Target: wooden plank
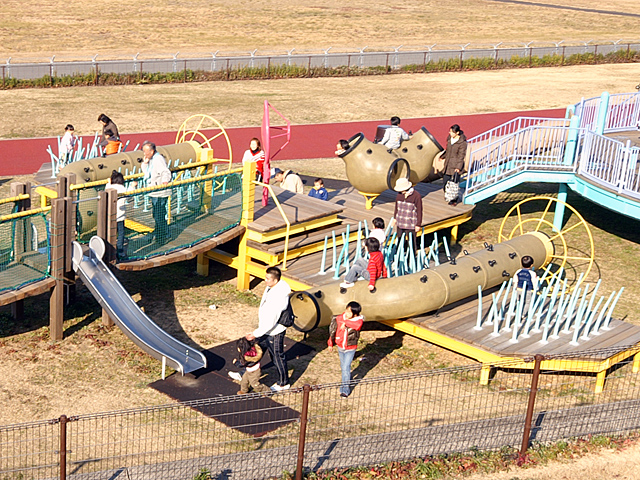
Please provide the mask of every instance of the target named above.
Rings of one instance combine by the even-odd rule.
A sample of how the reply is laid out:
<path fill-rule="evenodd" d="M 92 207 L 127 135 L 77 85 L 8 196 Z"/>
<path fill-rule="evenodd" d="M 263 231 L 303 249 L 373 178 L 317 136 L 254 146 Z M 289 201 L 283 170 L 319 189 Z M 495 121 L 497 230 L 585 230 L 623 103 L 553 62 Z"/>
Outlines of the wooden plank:
<path fill-rule="evenodd" d="M 124 262 L 116 264 L 117 269 L 125 271 L 140 271 L 181 261 L 189 260 L 196 257 L 198 254 L 206 252 L 243 234 L 246 227 L 239 225 L 228 230 L 213 238 L 205 240 L 187 249 L 184 249 L 164 255 L 153 257 L 146 260 L 139 260 L 128 262 Z"/>
<path fill-rule="evenodd" d="M 295 194 L 274 186 L 273 189 L 280 203 L 287 218 L 292 225 L 309 221 L 328 216 L 335 215 L 343 211 L 343 207 L 332 203 L 319 200 L 300 194 Z M 249 225 L 249 229 L 259 232 L 267 232 L 284 228 L 286 224 L 272 198 L 270 199 L 269 204 L 263 208 L 261 201 L 262 195 L 256 195 L 254 219 Z"/>
<path fill-rule="evenodd" d="M 55 279 L 51 278 L 46 278 L 20 288 L 19 290 L 8 291 L 0 293 L 0 306 L 8 305 L 28 297 L 35 296 L 45 293 L 51 289 L 55 284 Z"/>

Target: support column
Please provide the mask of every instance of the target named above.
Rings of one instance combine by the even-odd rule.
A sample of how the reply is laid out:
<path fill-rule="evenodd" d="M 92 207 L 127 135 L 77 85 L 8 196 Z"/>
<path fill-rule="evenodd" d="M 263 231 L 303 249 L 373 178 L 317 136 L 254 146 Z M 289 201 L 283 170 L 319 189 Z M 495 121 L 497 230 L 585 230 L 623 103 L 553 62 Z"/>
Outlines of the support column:
<path fill-rule="evenodd" d="M 580 136 L 580 132 L 579 128 L 580 124 L 580 117 L 578 116 L 571 117 L 567 138 L 567 142 L 565 148 L 563 160 L 563 165 L 573 165 L 574 163 L 577 150 L 578 141 Z"/>
<path fill-rule="evenodd" d="M 596 129 L 595 134 L 603 135 L 605 130 L 610 96 L 609 92 L 603 92 L 599 103 L 596 122 Z"/>
<path fill-rule="evenodd" d="M 608 368 L 597 373 L 596 379 L 596 383 L 594 391 L 595 394 L 599 394 L 603 392 Z"/>
<path fill-rule="evenodd" d="M 639 373 L 640 371 L 640 352 L 638 353 L 636 353 L 633 357 L 633 363 L 632 372 L 635 373 Z"/>
<path fill-rule="evenodd" d="M 107 189 L 99 193 L 97 223 L 97 236 L 101 237 L 104 240 L 106 248 L 103 260 L 105 264 L 109 264 L 113 255 L 113 245 L 110 244 L 110 235 L 111 231 L 110 224 L 110 200 L 115 193 L 117 198 L 117 193 L 112 189 Z M 106 327 L 110 327 L 114 325 L 114 321 L 109 315 L 108 311 L 103 308 L 102 311 L 102 324 Z"/>
<path fill-rule="evenodd" d="M 51 275 L 55 280 L 55 284 L 52 290 L 50 298 L 50 320 L 49 324 L 50 332 L 50 339 L 53 341 L 59 341 L 63 339 L 63 321 L 64 299 L 64 239 L 65 219 L 66 213 L 65 209 L 66 203 L 62 198 L 52 199 L 51 220 L 50 224 L 51 246 Z"/>
<path fill-rule="evenodd" d="M 246 266 L 250 260 L 247 254 L 248 230 L 248 225 L 252 222 L 254 217 L 255 195 L 255 185 L 253 181 L 256 175 L 256 165 L 253 161 L 245 164 L 243 169 L 242 192 L 243 192 L 241 225 L 245 226 L 245 230 L 240 239 L 238 250 L 237 290 L 247 290 L 250 285 L 250 275 L 247 271 Z"/>
<path fill-rule="evenodd" d="M 480 385 L 487 386 L 494 373 L 494 367 L 493 369 L 491 365 L 483 365 L 481 369 L 480 378 Z"/>
<path fill-rule="evenodd" d="M 567 202 L 568 189 L 566 184 L 559 184 L 558 189 L 558 195 L 557 197 L 559 201 L 556 205 L 553 223 L 554 228 L 557 229 L 558 232 L 562 230 L 565 208 L 566 200 Z"/>
<path fill-rule="evenodd" d="M 209 259 L 206 255 L 205 253 L 202 253 L 197 255 L 197 274 L 203 276 L 208 276 L 209 274 Z"/>

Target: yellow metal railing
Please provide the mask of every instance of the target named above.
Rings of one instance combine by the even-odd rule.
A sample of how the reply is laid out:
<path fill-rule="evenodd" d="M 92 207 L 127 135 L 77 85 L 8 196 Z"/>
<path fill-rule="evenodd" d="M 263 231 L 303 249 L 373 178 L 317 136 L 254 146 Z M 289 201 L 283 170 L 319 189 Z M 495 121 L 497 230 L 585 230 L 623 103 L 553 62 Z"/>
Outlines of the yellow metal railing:
<path fill-rule="evenodd" d="M 282 266 L 282 270 L 286 270 L 288 249 L 289 244 L 290 228 L 291 225 L 280 203 L 271 186 L 268 184 L 256 181 L 253 181 L 254 184 L 262 186 L 268 189 L 269 193 L 272 198 L 282 217 L 286 224 L 286 228 L 285 241 L 283 262 Z"/>
<path fill-rule="evenodd" d="M 25 200 L 30 198 L 30 194 L 20 194 L 18 195 L 13 197 L 5 198 L 0 200 L 0 205 L 3 204 Z"/>
<path fill-rule="evenodd" d="M 28 210 L 23 211 L 5 215 L 0 217 L 0 222 L 5 222 L 3 221 L 11 220 L 28 216 L 36 214 L 43 213 L 47 212 L 51 210 L 51 206 L 47 206 L 47 207 Z"/>

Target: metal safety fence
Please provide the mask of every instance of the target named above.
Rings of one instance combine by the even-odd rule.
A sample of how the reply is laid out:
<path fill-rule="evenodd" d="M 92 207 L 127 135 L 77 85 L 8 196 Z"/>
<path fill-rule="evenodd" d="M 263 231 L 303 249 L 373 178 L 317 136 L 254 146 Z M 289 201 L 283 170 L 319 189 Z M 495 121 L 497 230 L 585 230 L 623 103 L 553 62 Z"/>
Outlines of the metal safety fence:
<path fill-rule="evenodd" d="M 300 74 L 310 74 L 317 70 L 346 68 L 347 73 L 351 68 L 396 70 L 411 66 L 420 67 L 436 64 L 450 64 L 451 68 L 462 68 L 465 62 L 481 60 L 487 67 L 516 60 L 524 66 L 545 63 L 562 65 L 571 61 L 572 56 L 591 55 L 595 59 L 609 55 L 626 54 L 640 50 L 640 40 L 622 40 L 597 43 L 589 42 L 571 42 L 562 40 L 557 42 L 498 43 L 490 45 L 450 45 L 436 44 L 416 47 L 404 46 L 375 48 L 367 47 L 338 52 L 331 47 L 314 52 L 305 53 L 295 49 L 280 53 L 261 53 L 257 50 L 226 55 L 219 52 L 180 57 L 178 53 L 151 57 L 138 54 L 122 59 L 98 59 L 98 54 L 85 61 L 62 61 L 53 57 L 47 61 L 23 62 L 7 59 L 0 63 L 0 74 L 3 86 L 11 80 L 49 79 L 53 83 L 54 79 L 74 76 L 91 75 L 97 84 L 99 75 L 126 75 L 159 74 L 175 75 L 177 79 L 189 81 L 193 72 L 220 73 L 224 79 L 234 78 L 238 72 L 249 70 L 263 70 L 266 76 L 278 76 L 282 69 L 298 68 Z"/>
<path fill-rule="evenodd" d="M 560 356 L 537 356 L 527 359 L 409 373 L 377 378 L 365 378 L 356 363 L 348 398 L 339 395 L 340 384 L 309 385 L 274 395 L 251 394 L 192 401 L 168 405 L 70 417 L 62 416 L 55 420 L 0 427 L 0 479 L 36 478 L 105 479 L 191 479 L 208 475 L 212 478 L 265 479 L 295 472 L 297 478 L 308 472 L 474 450 L 491 450 L 510 447 L 523 453 L 532 442 L 547 442 L 596 434 L 620 434 L 640 429 L 640 346 L 595 350 Z M 602 393 L 594 393 L 595 376 L 606 372 L 606 385 Z"/>

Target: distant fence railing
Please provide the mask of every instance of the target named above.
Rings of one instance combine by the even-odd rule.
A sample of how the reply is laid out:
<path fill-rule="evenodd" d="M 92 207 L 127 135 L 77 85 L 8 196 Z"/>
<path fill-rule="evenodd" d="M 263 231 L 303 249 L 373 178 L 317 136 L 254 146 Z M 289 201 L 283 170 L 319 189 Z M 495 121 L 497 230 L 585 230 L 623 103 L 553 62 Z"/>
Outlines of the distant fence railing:
<path fill-rule="evenodd" d="M 619 434 L 640 429 L 640 382 L 638 377 L 640 346 L 635 345 L 622 349 L 591 350 L 566 356 L 541 356 L 492 364 L 495 373 L 487 386 L 479 383 L 487 364 L 416 372 L 377 378 L 364 378 L 366 370 L 356 366 L 349 398 L 339 396 L 339 384 L 309 385 L 276 395 L 251 394 L 208 399 L 106 413 L 85 415 L 0 427 L 0 478 L 103 479 L 121 477 L 132 479 L 158 478 L 188 480 L 196 477 L 258 479 L 275 477 L 295 470 L 298 479 L 303 471 L 317 471 L 479 449 L 484 451 L 508 447 L 523 453 L 532 441 L 545 442 L 594 434 Z M 594 394 L 595 375 L 592 364 L 610 362 L 612 358 L 626 359 L 609 370 L 603 393 Z"/>
<path fill-rule="evenodd" d="M 353 51 L 337 52 L 330 47 L 317 53 L 300 53 L 293 49 L 285 53 L 268 54 L 253 52 L 225 55 L 218 52 L 187 57 L 173 54 L 166 58 L 146 58 L 137 54 L 126 59 L 110 59 L 98 60 L 98 54 L 89 60 L 71 61 L 56 61 L 55 56 L 45 62 L 14 61 L 10 58 L 1 61 L 0 68 L 3 84 L 9 79 L 30 80 L 46 77 L 59 77 L 95 74 L 114 74 L 121 75 L 147 73 L 169 74 L 183 72 L 187 81 L 187 71 L 228 72 L 249 68 L 270 70 L 285 66 L 297 66 L 310 71 L 319 68 L 329 69 L 343 67 L 399 69 L 411 65 L 425 65 L 445 61 L 459 61 L 461 67 L 466 60 L 483 59 L 492 61 L 497 65 L 502 61 L 507 61 L 516 57 L 524 59 L 524 65 L 533 63 L 533 58 L 558 57 L 563 64 L 570 56 L 590 54 L 595 57 L 640 50 L 640 40 L 619 40 L 599 43 L 558 41 L 542 44 L 532 42 L 514 45 L 501 42 L 488 46 L 474 46 L 470 44 L 457 46 L 435 44 L 427 47 L 400 47 L 374 49 L 366 47 Z"/>

